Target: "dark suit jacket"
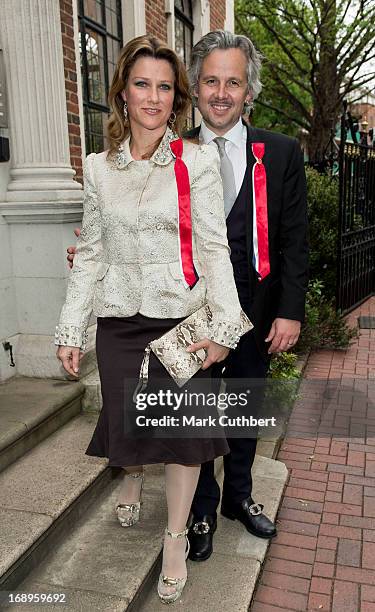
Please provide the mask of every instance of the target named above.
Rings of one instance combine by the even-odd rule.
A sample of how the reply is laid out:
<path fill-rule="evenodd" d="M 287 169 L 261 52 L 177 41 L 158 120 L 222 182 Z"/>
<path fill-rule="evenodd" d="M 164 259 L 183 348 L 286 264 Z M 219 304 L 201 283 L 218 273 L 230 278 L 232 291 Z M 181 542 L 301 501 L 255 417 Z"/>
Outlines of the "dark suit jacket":
<path fill-rule="evenodd" d="M 254 331 L 258 347 L 262 355 L 267 359 L 268 344 L 263 343 L 276 316 L 303 322 L 305 311 L 305 299 L 308 281 L 308 232 L 306 182 L 302 152 L 297 140 L 281 134 L 247 126 L 248 135 L 247 143 L 250 150 L 249 161 L 244 180 L 250 181 L 250 199 L 247 211 L 247 242 L 249 269 L 249 287 L 251 295 L 251 305 L 249 315 L 254 325 Z M 264 163 L 267 176 L 269 254 L 271 272 L 265 279 L 259 282 L 256 277 L 252 264 L 253 244 L 252 220 L 253 216 L 252 186 L 252 168 L 255 161 L 251 151 L 251 142 L 263 142 L 265 146 Z M 199 127 L 184 135 L 189 139 L 199 139 Z"/>

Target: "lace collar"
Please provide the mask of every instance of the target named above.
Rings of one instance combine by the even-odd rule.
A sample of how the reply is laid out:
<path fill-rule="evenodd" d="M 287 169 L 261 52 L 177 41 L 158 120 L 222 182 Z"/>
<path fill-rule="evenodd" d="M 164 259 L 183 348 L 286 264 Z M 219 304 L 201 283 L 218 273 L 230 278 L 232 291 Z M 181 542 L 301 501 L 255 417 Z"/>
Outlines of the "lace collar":
<path fill-rule="evenodd" d="M 170 143 L 179 137 L 168 127 L 158 147 L 149 160 L 156 164 L 163 166 L 169 164 L 174 157 L 170 147 Z M 115 155 L 115 163 L 118 169 L 122 169 L 128 166 L 128 164 L 134 161 L 131 155 L 129 146 L 130 136 L 118 147 L 118 151 Z"/>

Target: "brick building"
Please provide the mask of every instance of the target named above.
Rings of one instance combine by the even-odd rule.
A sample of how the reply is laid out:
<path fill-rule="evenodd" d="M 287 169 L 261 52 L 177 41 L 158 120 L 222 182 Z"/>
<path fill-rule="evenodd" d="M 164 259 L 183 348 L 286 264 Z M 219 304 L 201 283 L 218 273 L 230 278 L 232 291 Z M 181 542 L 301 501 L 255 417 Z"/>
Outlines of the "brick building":
<path fill-rule="evenodd" d="M 82 161 L 89 152 L 105 150 L 105 128 L 108 115 L 107 94 L 119 50 L 129 39 L 144 33 L 152 33 L 172 46 L 188 66 L 192 45 L 204 34 L 213 29 L 234 29 L 234 0 L 2 0 L 0 27 L 0 382 L 16 374 L 42 377 L 59 375 L 53 340 L 53 332 L 64 297 L 68 271 L 65 260 L 65 248 L 73 239 L 73 228 L 80 224 L 82 216 Z M 15 366 L 11 364 L 9 345 L 12 349 Z"/>

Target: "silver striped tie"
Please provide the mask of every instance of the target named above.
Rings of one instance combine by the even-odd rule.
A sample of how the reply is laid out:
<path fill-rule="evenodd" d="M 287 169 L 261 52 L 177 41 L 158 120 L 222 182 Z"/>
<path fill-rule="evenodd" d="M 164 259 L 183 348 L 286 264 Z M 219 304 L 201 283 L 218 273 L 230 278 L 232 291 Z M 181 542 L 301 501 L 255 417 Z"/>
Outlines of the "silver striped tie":
<path fill-rule="evenodd" d="M 225 150 L 225 144 L 227 140 L 223 137 L 216 137 L 214 140 L 218 148 L 221 163 L 220 170 L 223 186 L 225 215 L 227 218 L 237 197 L 234 173 L 232 164 Z"/>

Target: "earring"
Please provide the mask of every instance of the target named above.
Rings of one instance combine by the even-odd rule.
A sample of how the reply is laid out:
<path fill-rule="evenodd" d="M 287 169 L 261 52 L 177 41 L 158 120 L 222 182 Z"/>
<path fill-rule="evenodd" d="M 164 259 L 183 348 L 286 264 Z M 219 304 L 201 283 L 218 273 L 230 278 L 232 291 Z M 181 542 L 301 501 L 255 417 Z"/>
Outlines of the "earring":
<path fill-rule="evenodd" d="M 176 114 L 173 110 L 170 116 L 168 121 L 170 128 L 173 128 L 174 124 L 176 120 Z"/>
<path fill-rule="evenodd" d="M 125 120 L 126 121 L 127 121 L 128 115 L 128 107 L 126 99 L 124 102 L 123 111 L 124 116 Z"/>

